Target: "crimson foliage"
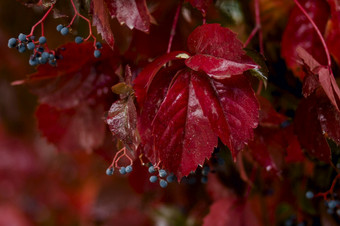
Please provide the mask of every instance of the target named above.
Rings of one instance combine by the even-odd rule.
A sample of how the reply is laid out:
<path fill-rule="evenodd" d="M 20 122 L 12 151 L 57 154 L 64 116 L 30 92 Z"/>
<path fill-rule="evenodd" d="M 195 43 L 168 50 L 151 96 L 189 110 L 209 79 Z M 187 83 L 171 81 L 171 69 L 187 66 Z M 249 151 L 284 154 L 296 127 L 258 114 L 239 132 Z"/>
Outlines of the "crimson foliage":
<path fill-rule="evenodd" d="M 176 204 L 187 208 L 185 219 L 194 218 L 196 223 L 206 225 L 266 225 L 281 224 L 285 221 L 314 224 L 340 221 L 340 204 L 334 207 L 330 217 L 325 214 L 326 210 L 315 203 L 322 197 L 329 202 L 339 190 L 335 182 L 327 193 L 318 193 L 328 188 L 332 181 L 318 181 L 322 167 L 328 167 L 333 179 L 340 165 L 340 113 L 339 64 L 340 13 L 338 0 L 294 0 L 295 4 L 282 5 L 281 1 L 258 0 L 250 1 L 173 0 L 169 1 L 137 0 L 104 0 L 80 1 L 80 9 L 86 9 L 89 14 L 84 16 L 78 12 L 73 0 L 69 0 L 76 16 L 88 22 L 89 35 L 82 44 L 66 43 L 52 52 L 57 58 L 57 65 L 39 65 L 34 73 L 14 84 L 25 83 L 38 98 L 38 105 L 35 114 L 40 134 L 58 149 L 72 156 L 83 151 L 96 153 L 106 158 L 115 156 L 109 168 L 109 173 L 129 165 L 134 169 L 129 178 L 131 186 L 139 193 L 148 194 L 155 191 L 155 196 L 150 195 L 148 204 L 158 206 Z M 175 175 L 179 184 L 167 188 L 166 193 L 150 183 L 147 167 L 151 165 Z M 122 216 L 136 214 L 141 221 L 127 223 L 132 225 L 149 224 L 156 219 L 152 214 L 132 208 L 122 210 Z M 25 5 L 52 9 L 56 18 L 63 17 L 57 9 L 58 4 L 44 0 L 39 2 L 22 1 Z M 304 194 L 311 189 L 316 195 L 313 209 L 307 206 L 311 204 Z M 91 26 L 95 27 L 98 34 L 106 44 L 99 48 Z M 107 221 L 123 224 L 117 214 Z M 101 55 L 98 59 L 93 54 L 93 50 L 100 51 Z M 67 26 L 77 30 L 73 21 Z M 79 32 L 88 28 L 79 24 Z M 338 215 L 334 214 L 334 209 L 338 209 Z M 284 12 L 291 12 L 287 18 Z"/>

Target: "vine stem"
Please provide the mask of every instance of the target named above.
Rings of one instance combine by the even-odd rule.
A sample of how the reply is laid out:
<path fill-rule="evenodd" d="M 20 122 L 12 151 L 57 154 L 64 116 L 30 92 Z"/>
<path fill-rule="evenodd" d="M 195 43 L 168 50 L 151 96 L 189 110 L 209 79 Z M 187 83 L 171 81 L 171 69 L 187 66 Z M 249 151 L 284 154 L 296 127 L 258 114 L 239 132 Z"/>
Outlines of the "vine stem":
<path fill-rule="evenodd" d="M 73 24 L 76 17 L 77 16 L 78 16 L 87 22 L 89 27 L 89 33 L 88 37 L 83 40 L 86 41 L 88 40 L 92 37 L 94 41 L 94 46 L 96 49 L 96 38 L 93 34 L 92 32 L 92 28 L 90 20 L 84 16 L 79 13 L 75 5 L 73 0 L 70 0 L 71 3 L 75 14 L 72 19 L 70 23 L 67 27 L 73 26 L 71 25 Z"/>
<path fill-rule="evenodd" d="M 262 31 L 261 24 L 259 0 L 254 0 L 255 16 L 255 26 L 249 36 L 245 43 L 244 42 L 243 48 L 245 48 L 247 46 L 257 33 L 258 33 L 259 39 L 259 46 L 261 55 L 264 56 L 263 34 Z M 257 95 L 260 95 L 263 85 L 263 83 L 260 79 L 258 86 L 258 88 L 256 92 Z"/>
<path fill-rule="evenodd" d="M 36 28 L 40 23 L 42 27 L 42 36 L 44 32 L 43 23 L 47 16 L 49 15 L 53 8 L 55 4 L 56 3 L 52 3 L 51 6 L 45 14 L 36 24 L 32 26 L 31 31 L 29 35 L 27 35 L 27 38 L 31 37 L 32 35 L 33 37 L 33 34 Z"/>
<path fill-rule="evenodd" d="M 298 0 L 294 0 L 295 3 L 302 12 L 307 18 L 312 25 L 314 29 L 317 33 L 323 46 L 327 57 L 328 67 L 331 73 L 332 74 L 333 74 L 331 70 L 331 59 L 329 51 L 325 41 L 322 34 L 321 33 L 317 26 L 314 22 L 313 20 L 302 6 L 299 2 Z"/>
<path fill-rule="evenodd" d="M 337 174 L 337 175 L 334 179 L 332 183 L 331 187 L 328 191 L 324 192 L 321 192 L 315 195 L 315 197 L 323 197 L 325 201 L 326 199 L 327 201 L 327 196 L 333 193 L 337 180 L 340 178 L 340 174 Z"/>
<path fill-rule="evenodd" d="M 264 54 L 263 37 L 263 35 L 261 27 L 260 11 L 259 0 L 254 0 L 255 16 L 255 26 L 251 33 L 246 41 L 243 46 L 245 48 L 250 42 L 256 34 L 258 31 L 259 39 L 260 52 L 263 56 Z"/>
<path fill-rule="evenodd" d="M 180 1 L 177 7 L 175 15 L 173 20 L 172 27 L 170 32 L 170 36 L 167 49 L 167 53 L 170 53 L 173 40 L 174 36 L 175 36 L 177 24 L 179 16 L 180 11 L 182 6 L 182 1 Z"/>
<path fill-rule="evenodd" d="M 116 153 L 110 166 L 108 167 L 111 168 L 115 167 L 116 168 L 120 168 L 118 164 L 118 162 L 119 162 L 121 158 L 126 157 L 129 161 L 131 166 L 133 164 L 133 160 L 128 156 L 126 152 L 126 148 L 125 147 L 123 148 Z"/>

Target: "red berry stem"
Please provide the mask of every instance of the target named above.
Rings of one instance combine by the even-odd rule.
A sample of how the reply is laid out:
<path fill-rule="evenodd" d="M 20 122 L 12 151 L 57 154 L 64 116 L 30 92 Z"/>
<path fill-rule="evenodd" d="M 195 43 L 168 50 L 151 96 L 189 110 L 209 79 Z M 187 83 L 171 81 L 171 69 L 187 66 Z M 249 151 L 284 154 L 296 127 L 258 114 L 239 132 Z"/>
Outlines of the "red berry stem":
<path fill-rule="evenodd" d="M 70 0 L 71 3 L 74 10 L 75 15 L 73 17 L 70 23 L 67 27 L 73 26 L 72 25 L 76 17 L 78 16 L 87 22 L 89 27 L 89 33 L 88 37 L 83 40 L 86 41 L 90 39 L 92 37 L 94 41 L 94 44 L 93 44 L 96 49 L 97 49 L 96 46 L 96 37 L 93 35 L 92 30 L 92 26 L 90 20 L 84 16 L 79 13 L 75 5 L 73 0 Z"/>
<path fill-rule="evenodd" d="M 332 195 L 333 192 L 337 181 L 340 177 L 340 174 L 337 174 L 337 175 L 333 180 L 331 187 L 328 191 L 324 192 L 321 192 L 315 195 L 314 197 L 323 197 L 325 201 L 326 199 L 327 201 L 327 196 L 330 195 Z"/>
<path fill-rule="evenodd" d="M 123 148 L 116 153 L 110 166 L 108 167 L 110 168 L 114 168 L 112 167 L 119 168 L 121 167 L 118 164 L 119 161 L 124 157 L 126 157 L 129 161 L 131 166 L 133 164 L 133 160 L 130 158 L 126 152 L 126 148 L 125 147 Z"/>
<path fill-rule="evenodd" d="M 27 38 L 31 37 L 33 35 L 34 31 L 39 24 L 41 24 L 41 27 L 42 37 L 44 33 L 43 23 L 52 10 L 55 4 L 56 3 L 52 3 L 51 6 L 45 14 L 36 24 L 32 26 L 31 31 L 29 35 L 27 35 Z"/>

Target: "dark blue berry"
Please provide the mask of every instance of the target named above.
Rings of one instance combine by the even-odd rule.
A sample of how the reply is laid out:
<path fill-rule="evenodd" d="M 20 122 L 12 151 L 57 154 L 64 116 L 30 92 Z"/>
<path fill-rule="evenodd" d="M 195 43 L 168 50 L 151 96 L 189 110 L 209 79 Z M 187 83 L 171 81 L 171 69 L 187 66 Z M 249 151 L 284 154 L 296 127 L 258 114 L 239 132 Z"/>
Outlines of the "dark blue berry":
<path fill-rule="evenodd" d="M 43 52 L 41 55 L 42 58 L 47 59 L 49 58 L 50 54 L 47 52 Z"/>
<path fill-rule="evenodd" d="M 330 200 L 328 203 L 328 207 L 332 209 L 334 209 L 337 205 L 338 204 L 337 201 L 333 200 Z"/>
<path fill-rule="evenodd" d="M 125 167 L 121 167 L 119 171 L 121 175 L 122 173 L 122 175 L 126 174 L 126 170 Z"/>
<path fill-rule="evenodd" d="M 314 197 L 314 193 L 311 191 L 307 191 L 306 194 L 306 198 L 308 199 L 312 199 Z"/>
<path fill-rule="evenodd" d="M 10 48 L 14 48 L 15 47 L 17 43 L 17 39 L 13 38 L 10 38 L 8 41 L 8 47 Z"/>
<path fill-rule="evenodd" d="M 210 167 L 209 166 L 205 166 L 202 170 L 202 175 L 207 176 L 210 171 Z"/>
<path fill-rule="evenodd" d="M 201 183 L 206 184 L 208 180 L 208 177 L 204 176 L 201 178 Z"/>
<path fill-rule="evenodd" d="M 169 185 L 168 184 L 167 181 L 166 181 L 162 179 L 161 179 L 159 183 L 160 185 L 160 187 L 165 188 Z"/>
<path fill-rule="evenodd" d="M 49 60 L 54 60 L 55 58 L 56 57 L 52 54 L 49 54 Z"/>
<path fill-rule="evenodd" d="M 106 170 L 106 174 L 109 176 L 113 175 L 114 171 L 114 168 L 111 167 Z"/>
<path fill-rule="evenodd" d="M 99 42 L 96 43 L 96 48 L 101 49 L 102 48 L 102 44 Z"/>
<path fill-rule="evenodd" d="M 75 42 L 78 44 L 82 43 L 84 39 L 82 37 L 78 36 L 75 38 Z"/>
<path fill-rule="evenodd" d="M 171 173 L 169 176 L 167 176 L 166 180 L 168 180 L 166 181 L 170 183 L 174 182 L 175 178 L 174 174 Z"/>
<path fill-rule="evenodd" d="M 19 53 L 22 53 L 26 51 L 26 49 L 25 45 L 21 44 L 22 45 L 18 46 L 18 49 Z"/>
<path fill-rule="evenodd" d="M 165 170 L 164 169 L 160 169 L 162 170 L 159 170 L 159 176 L 162 177 L 166 177 L 167 174 Z"/>
<path fill-rule="evenodd" d="M 42 36 L 39 38 L 39 43 L 41 44 L 45 44 L 47 40 L 46 37 Z"/>
<path fill-rule="evenodd" d="M 94 56 L 95 58 L 99 58 L 101 55 L 101 54 L 100 50 L 95 50 L 94 52 Z"/>
<path fill-rule="evenodd" d="M 60 32 L 64 26 L 60 24 L 59 25 L 58 24 L 56 28 L 58 32 Z"/>
<path fill-rule="evenodd" d="M 149 180 L 151 183 L 155 183 L 157 180 L 158 179 L 157 176 L 151 176 L 149 179 Z"/>
<path fill-rule="evenodd" d="M 35 58 L 33 58 L 29 60 L 29 64 L 32 66 L 34 66 L 38 65 L 38 60 Z"/>
<path fill-rule="evenodd" d="M 47 58 L 39 57 L 38 60 L 39 58 L 39 63 L 42 64 L 46 64 L 48 60 Z"/>
<path fill-rule="evenodd" d="M 66 35 L 69 33 L 69 29 L 67 27 L 63 27 L 60 32 L 61 34 L 65 36 Z"/>
<path fill-rule="evenodd" d="M 126 173 L 128 173 L 132 172 L 133 169 L 131 165 L 130 165 L 126 167 Z"/>
<path fill-rule="evenodd" d="M 19 40 L 23 42 L 26 41 L 26 35 L 21 33 L 20 33 L 18 37 Z"/>
<path fill-rule="evenodd" d="M 156 172 L 154 166 L 150 166 L 148 169 L 148 172 L 151 173 L 155 173 Z"/>
<path fill-rule="evenodd" d="M 33 50 L 35 48 L 35 44 L 33 42 L 29 42 L 27 45 L 27 49 L 29 50 Z"/>

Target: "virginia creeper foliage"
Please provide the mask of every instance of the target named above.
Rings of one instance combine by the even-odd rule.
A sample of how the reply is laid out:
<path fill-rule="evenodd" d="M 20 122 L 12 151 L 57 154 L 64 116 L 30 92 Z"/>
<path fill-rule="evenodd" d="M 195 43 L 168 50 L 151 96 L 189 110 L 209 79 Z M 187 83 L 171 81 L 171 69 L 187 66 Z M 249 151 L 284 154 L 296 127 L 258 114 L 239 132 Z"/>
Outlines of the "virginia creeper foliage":
<path fill-rule="evenodd" d="M 4 125 L 0 125 L 0 143 L 6 150 L 15 149 L 13 153 L 20 152 L 34 152 L 37 143 L 51 146 L 67 157 L 81 173 L 76 174 L 84 192 L 74 199 L 70 188 L 63 183 L 62 172 L 56 172 L 56 181 L 42 185 L 60 188 L 59 197 L 66 196 L 60 202 L 82 216 L 79 222 L 86 222 L 94 215 L 93 222 L 105 221 L 105 225 L 149 225 L 160 224 L 167 214 L 178 221 L 172 224 L 195 225 L 329 225 L 340 223 L 340 188 L 338 181 L 340 170 L 340 53 L 340 0 L 290 0 L 284 4 L 278 0 L 226 1 L 200 0 L 91 0 L 87 1 L 69 0 L 18 0 L 17 4 L 41 10 L 41 18 L 30 25 L 23 23 L 31 32 L 7 31 L 0 35 L 0 41 L 8 36 L 8 47 L 22 53 L 31 51 L 26 60 L 33 68 L 22 71 L 13 65 L 13 53 L 6 49 L 2 55 L 8 56 L 0 65 L 16 74 L 27 73 L 27 77 L 16 77 L 11 80 L 14 88 L 24 84 L 37 99 L 34 117 L 40 135 L 33 139 L 31 135 L 14 145 L 18 139 L 10 137 L 5 131 L 11 127 L 10 113 L 4 116 Z M 104 214 L 90 205 L 101 205 L 110 197 L 115 197 L 118 205 L 123 207 L 112 214 Z M 29 222 L 29 213 L 23 215 L 10 205 L 3 208 L 16 218 Z M 49 165 L 45 163 L 28 170 L 34 177 L 41 178 L 41 171 Z M 36 149 L 39 154 L 26 157 L 28 162 L 45 162 L 40 148 Z M 13 189 L 21 193 L 19 186 L 30 182 L 13 180 Z M 119 197 L 128 197 L 131 188 L 142 196 L 133 195 L 121 203 Z M 53 195 L 42 202 L 41 206 L 53 203 Z M 103 157 L 106 164 L 94 162 L 95 156 Z M 26 168 L 19 166 L 18 171 L 28 178 Z M 93 175 L 98 166 L 102 169 L 101 176 Z M 56 217 L 56 224 L 65 224 L 61 218 Z M 118 174 L 127 175 L 129 184 Z M 3 169 L 13 173 L 7 164 Z M 74 222 L 66 215 L 66 223 Z"/>

